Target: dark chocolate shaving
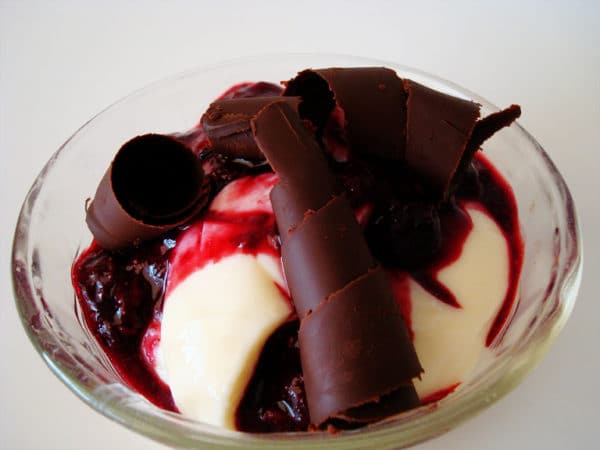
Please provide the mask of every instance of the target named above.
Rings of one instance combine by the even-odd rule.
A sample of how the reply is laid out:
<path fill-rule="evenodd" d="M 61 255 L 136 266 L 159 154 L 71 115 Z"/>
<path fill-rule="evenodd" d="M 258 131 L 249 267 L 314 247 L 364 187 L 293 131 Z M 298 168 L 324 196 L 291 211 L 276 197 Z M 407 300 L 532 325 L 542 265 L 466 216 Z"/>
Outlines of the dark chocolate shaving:
<path fill-rule="evenodd" d="M 507 108 L 491 114 L 477 121 L 470 139 L 461 161 L 460 168 L 466 167 L 472 160 L 476 151 L 480 149 L 482 144 L 491 137 L 498 131 L 503 128 L 510 126 L 514 121 L 520 117 L 521 113 L 521 109 L 519 105 L 512 105 Z"/>
<path fill-rule="evenodd" d="M 337 68 L 305 70 L 286 83 L 285 95 L 298 96 L 302 98 L 299 108 L 300 115 L 313 123 L 318 138 L 322 138 L 327 123 L 339 107 L 344 119 L 342 137 L 348 144 L 353 154 L 401 161 L 425 181 L 425 185 L 435 199 L 446 198 L 453 179 L 465 170 L 481 143 L 501 128 L 510 124 L 517 116 L 517 105 L 478 121 L 480 104 L 448 95 L 407 79 L 400 79 L 392 69 L 375 67 L 363 68 Z"/>
<path fill-rule="evenodd" d="M 104 248 L 113 249 L 134 245 L 138 242 L 156 237 L 175 227 L 182 225 L 198 214 L 206 206 L 209 196 L 209 186 L 204 176 L 200 162 L 193 152 L 175 138 L 170 136 L 156 134 L 146 134 L 132 139 L 121 147 L 101 181 L 98 187 L 94 198 L 87 209 L 86 222 L 96 241 Z"/>
<path fill-rule="evenodd" d="M 350 420 L 354 417 L 377 415 L 376 406 L 383 395 L 392 393 L 400 387 L 409 387 L 403 392 L 410 394 L 407 399 L 403 396 L 394 403 L 398 407 L 407 406 L 411 408 L 420 405 L 412 386 L 412 378 L 418 376 L 422 371 L 405 325 L 383 269 L 377 268 L 368 272 L 334 293 L 302 321 L 299 332 L 299 342 L 304 378 L 311 421 L 316 424 L 322 424 L 332 417 Z M 393 413 L 402 412 L 397 409 Z"/>
<path fill-rule="evenodd" d="M 297 112 L 288 104 L 274 102 L 262 109 L 252 121 L 252 129 L 258 146 L 280 178 L 280 184 L 273 189 L 271 197 L 282 240 L 282 259 L 288 286 L 301 321 L 299 337 L 302 364 L 311 422 L 318 427 L 328 424 L 339 426 L 367 423 L 418 405 L 419 400 L 411 380 L 423 372 L 385 272 L 375 262 L 370 254 L 360 227 L 346 198 L 337 194 L 337 187 L 322 150 L 303 124 Z"/>
<path fill-rule="evenodd" d="M 283 236 L 303 222 L 306 212 L 316 211 L 332 199 L 339 191 L 335 177 L 331 173 L 325 156 L 315 139 L 304 126 L 295 109 L 285 102 L 274 102 L 259 112 L 260 121 L 253 119 L 252 125 L 255 141 L 266 157 L 273 170 L 279 175 L 280 183 L 270 194 L 280 231 Z"/>
<path fill-rule="evenodd" d="M 201 118 L 201 124 L 210 142 L 211 148 L 215 151 L 233 157 L 254 160 L 264 159 L 262 153 L 255 144 L 250 125 L 250 120 L 265 106 L 274 101 L 287 101 L 296 108 L 300 99 L 292 97 L 283 98 L 279 96 L 271 96 L 267 97 L 257 97 L 222 99 L 213 102 Z"/>
<path fill-rule="evenodd" d="M 403 159 L 404 151 L 406 112 L 406 96 L 401 80 L 393 70 L 381 67 L 361 67 L 357 68 L 335 68 L 308 70 L 299 73 L 297 77 L 287 83 L 284 95 L 301 96 L 300 113 L 303 118 L 310 119 L 321 131 L 336 103 L 343 110 L 346 123 L 346 135 L 351 151 L 361 154 L 369 154 L 392 159 Z"/>
<path fill-rule="evenodd" d="M 429 88 L 410 80 L 405 80 L 404 83 L 408 96 L 407 106 L 406 143 L 405 161 L 410 168 L 425 179 L 434 192 L 445 195 L 462 158 L 473 131 L 476 122 L 480 114 L 480 105 L 476 103 L 448 95 Z"/>
<path fill-rule="evenodd" d="M 365 239 L 356 239 L 363 234 L 345 197 L 336 197 L 317 211 L 307 215 L 303 223 L 285 238 L 282 250 L 282 260 L 284 267 L 295 268 L 286 272 L 286 279 L 290 292 L 300 294 L 293 296 L 296 310 L 300 319 L 315 308 L 331 294 L 374 267 L 377 263 L 371 256 Z M 336 264 L 330 264 L 334 257 Z"/>
<path fill-rule="evenodd" d="M 419 406 L 421 402 L 413 385 L 412 384 L 405 386 L 400 386 L 391 393 L 384 395 L 376 402 L 371 402 L 355 408 L 350 408 L 338 417 L 347 422 L 362 424 L 372 423 L 386 418 L 399 413 Z M 343 426 L 343 423 L 339 425 Z"/>
<path fill-rule="evenodd" d="M 304 209 L 296 207 L 296 202 L 290 200 L 291 194 L 279 183 L 273 187 L 270 193 L 270 199 L 274 213 L 279 234 L 282 241 L 287 239 L 289 233 L 295 228 L 296 224 L 301 223 L 304 219 L 305 212 L 314 208 L 308 208 Z"/>
<path fill-rule="evenodd" d="M 333 198 L 337 191 L 334 186 L 330 187 L 324 186 L 318 181 L 313 181 L 303 190 L 294 189 L 289 183 L 281 182 L 274 187 L 271 192 L 270 197 L 280 235 L 283 239 L 294 229 L 303 222 L 307 214 L 314 212 Z"/>

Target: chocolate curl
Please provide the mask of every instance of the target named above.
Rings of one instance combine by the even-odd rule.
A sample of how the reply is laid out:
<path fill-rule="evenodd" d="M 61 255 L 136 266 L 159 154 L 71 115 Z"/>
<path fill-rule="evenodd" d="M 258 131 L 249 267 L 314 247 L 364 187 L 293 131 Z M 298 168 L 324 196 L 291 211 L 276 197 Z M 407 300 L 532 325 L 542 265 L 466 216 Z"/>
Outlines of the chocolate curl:
<path fill-rule="evenodd" d="M 408 166 L 427 181 L 432 190 L 442 196 L 446 194 L 451 181 L 457 170 L 480 114 L 480 105 L 476 103 L 448 95 L 429 88 L 410 80 L 404 80 L 404 85 L 408 95 L 407 107 L 406 140 L 405 160 Z"/>
<path fill-rule="evenodd" d="M 521 113 L 521 109 L 519 105 L 513 105 L 509 107 L 491 114 L 477 121 L 470 139 L 462 158 L 458 172 L 464 167 L 465 168 L 471 161 L 476 151 L 480 149 L 482 144 L 491 137 L 498 131 L 503 128 L 510 126 L 514 121 L 520 117 Z"/>
<path fill-rule="evenodd" d="M 251 119 L 265 106 L 274 101 L 283 101 L 288 102 L 297 110 L 299 98 L 291 97 L 283 98 L 279 96 L 263 97 L 235 98 L 217 100 L 211 104 L 201 119 L 201 124 L 207 135 L 212 149 L 219 152 L 235 158 L 241 158 L 255 160 L 264 160 L 262 153 L 255 144 L 250 124 Z"/>
<path fill-rule="evenodd" d="M 302 210 L 296 207 L 296 202 L 290 199 L 290 194 L 283 187 L 281 183 L 277 183 L 272 189 L 270 193 L 270 199 L 273 209 L 279 234 L 282 241 L 286 239 L 297 223 L 301 223 L 304 219 L 304 211 L 312 209 L 309 208 Z M 319 204 L 320 202 L 317 198 L 316 203 Z M 309 199 L 314 197 L 309 194 Z"/>
<path fill-rule="evenodd" d="M 403 396 L 399 406 L 415 407 L 419 405 L 418 398 L 412 387 L 412 378 L 418 376 L 422 371 L 407 330 L 383 269 L 377 267 L 351 282 L 342 289 L 334 293 L 300 323 L 299 343 L 309 411 L 312 423 L 321 424 L 331 418 L 344 419 L 350 421 L 370 422 L 371 417 L 379 415 L 376 406 L 382 396 L 391 393 L 401 388 L 407 396 Z M 396 407 L 394 413 L 402 410 Z"/>
<path fill-rule="evenodd" d="M 284 94 L 302 97 L 299 109 L 301 116 L 310 120 L 316 127 L 318 136 L 322 135 L 326 124 L 336 105 L 342 109 L 345 120 L 343 133 L 352 153 L 402 161 L 417 174 L 423 177 L 434 197 L 443 198 L 447 196 L 452 180 L 468 166 L 475 152 L 484 141 L 498 130 L 514 121 L 518 106 L 513 105 L 501 114 L 497 113 L 478 121 L 480 108 L 479 104 L 442 93 L 407 79 L 399 79 L 395 72 L 385 68 L 372 67 L 368 68 L 338 68 L 306 70 L 288 82 Z"/>
<path fill-rule="evenodd" d="M 286 188 L 286 184 L 280 183 L 273 187 L 270 194 L 270 198 L 275 216 L 278 229 L 281 239 L 285 240 L 289 234 L 311 214 L 335 197 L 337 190 L 329 189 L 318 189 L 323 186 L 319 183 L 312 183 L 304 190 L 297 190 Z"/>
<path fill-rule="evenodd" d="M 321 208 L 333 198 L 339 191 L 335 177 L 331 174 L 327 161 L 319 145 L 300 120 L 296 109 L 286 102 L 275 101 L 261 110 L 257 117 L 261 117 L 261 121 L 253 120 L 252 127 L 255 141 L 273 169 L 279 175 L 280 183 L 271 191 L 271 199 L 282 239 L 292 230 L 304 221 L 305 215 Z"/>
<path fill-rule="evenodd" d="M 284 95 L 301 96 L 300 113 L 302 117 L 310 119 L 321 131 L 336 103 L 343 109 L 346 122 L 346 138 L 352 152 L 360 154 L 369 154 L 384 158 L 402 160 L 404 155 L 406 112 L 406 96 L 402 82 L 393 70 L 381 67 L 361 67 L 357 68 L 335 68 L 308 70 L 299 73 L 297 77 L 287 82 Z"/>
<path fill-rule="evenodd" d="M 294 222 L 282 235 L 282 258 L 285 275 L 301 321 L 299 334 L 301 357 L 311 422 L 319 427 L 325 424 L 367 423 L 420 405 L 412 381 L 422 370 L 385 272 L 377 266 L 369 252 L 361 230 L 345 197 L 337 195 L 334 181 L 322 152 L 315 140 L 304 127 L 299 116 L 288 104 L 274 102 L 262 109 L 252 121 L 252 128 L 257 144 L 281 180 L 271 194 L 278 223 Z M 305 189 L 310 193 L 304 203 L 312 206 L 307 208 L 290 200 L 303 197 L 298 193 Z M 285 218 L 279 218 L 283 209 Z"/>
<path fill-rule="evenodd" d="M 136 244 L 141 241 L 157 237 L 169 230 L 187 222 L 199 213 L 207 204 L 209 195 L 209 185 L 204 177 L 201 164 L 193 152 L 173 137 L 159 134 L 146 134 L 132 139 L 121 147 L 99 184 L 94 198 L 87 208 L 86 221 L 96 241 L 105 249 L 116 249 Z"/>
<path fill-rule="evenodd" d="M 361 238 L 362 232 L 345 197 L 336 197 L 315 212 L 307 215 L 303 223 L 285 238 L 282 250 L 282 260 L 284 267 L 294 268 L 286 272 L 286 280 L 291 293 L 302 293 L 293 297 L 296 310 L 300 319 L 304 318 L 306 314 L 313 310 L 332 293 L 342 288 L 377 265 L 371 255 L 365 240 Z M 335 255 L 336 264 L 331 265 L 332 255 Z"/>

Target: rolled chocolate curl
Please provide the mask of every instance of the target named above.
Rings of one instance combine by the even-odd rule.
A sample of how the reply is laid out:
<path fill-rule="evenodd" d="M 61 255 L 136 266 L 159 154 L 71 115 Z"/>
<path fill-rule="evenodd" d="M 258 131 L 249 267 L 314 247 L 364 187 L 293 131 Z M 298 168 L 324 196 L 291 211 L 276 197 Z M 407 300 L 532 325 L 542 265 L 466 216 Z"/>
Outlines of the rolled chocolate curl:
<path fill-rule="evenodd" d="M 361 154 L 374 154 L 382 158 L 402 159 L 404 155 L 406 112 L 406 94 L 401 80 L 392 69 L 381 67 L 359 67 L 357 68 L 332 68 L 301 71 L 297 77 L 287 82 L 283 95 L 302 96 L 302 101 L 299 110 L 302 117 L 311 120 L 318 129 L 322 129 L 336 104 L 344 110 L 346 137 L 352 151 Z"/>
<path fill-rule="evenodd" d="M 212 149 L 232 157 L 263 161 L 264 157 L 254 141 L 250 124 L 251 119 L 264 107 L 275 100 L 289 102 L 294 108 L 298 108 L 299 98 L 293 97 L 270 96 L 266 97 L 231 98 L 218 100 L 212 103 L 201 119 L 201 124 L 209 140 Z"/>
<path fill-rule="evenodd" d="M 206 206 L 209 196 L 209 185 L 203 174 L 201 163 L 194 153 L 174 137 L 156 134 L 147 134 L 133 138 L 121 147 L 101 180 L 94 197 L 87 209 L 86 222 L 96 241 L 105 249 L 116 249 L 136 244 L 141 241 L 157 237 L 171 229 L 184 224 L 193 218 Z"/>
<path fill-rule="evenodd" d="M 462 158 L 480 113 L 480 105 L 476 103 L 448 95 L 429 88 L 410 80 L 404 80 L 404 85 L 408 95 L 407 106 L 406 141 L 405 160 L 410 169 L 425 179 L 435 192 L 445 194 Z"/>
<path fill-rule="evenodd" d="M 303 221 L 307 213 L 318 210 L 333 198 L 339 191 L 336 179 L 331 173 L 326 158 L 317 142 L 302 123 L 295 108 L 285 102 L 276 101 L 262 109 L 252 122 L 253 133 L 255 141 L 273 169 L 279 176 L 280 182 L 270 194 L 277 222 L 282 238 Z M 285 190 L 285 194 L 281 196 L 277 195 Z"/>
<path fill-rule="evenodd" d="M 444 197 L 449 191 L 450 185 L 464 172 L 483 143 L 501 129 L 510 126 L 521 114 L 520 106 L 514 105 L 480 119 L 480 105 L 471 101 L 461 99 L 434 90 L 410 80 L 403 80 L 408 95 L 407 108 L 407 134 L 405 158 L 407 165 L 415 172 L 427 180 L 434 190 Z"/>
<path fill-rule="evenodd" d="M 426 185 L 435 197 L 443 198 L 447 196 L 451 182 L 470 162 L 475 152 L 486 138 L 514 120 L 515 106 L 510 107 L 500 116 L 493 115 L 478 122 L 480 108 L 479 104 L 442 93 L 407 79 L 401 79 L 390 69 L 378 67 L 363 68 L 337 68 L 306 70 L 286 83 L 285 95 L 300 96 L 302 100 L 299 106 L 301 116 L 311 121 L 317 129 L 317 136 L 321 136 L 328 120 L 336 106 L 342 110 L 345 119 L 343 136 L 354 154 L 370 156 L 401 161 L 425 180 Z"/>
<path fill-rule="evenodd" d="M 491 114 L 477 121 L 470 139 L 461 161 L 457 172 L 461 172 L 471 161 L 476 151 L 480 149 L 482 144 L 501 129 L 509 126 L 521 116 L 521 109 L 519 105 L 514 105 Z"/>
<path fill-rule="evenodd" d="M 300 320 L 313 310 L 333 292 L 341 289 L 353 280 L 377 265 L 371 255 L 365 240 L 361 239 L 362 232 L 348 203 L 344 197 L 333 197 L 335 198 L 316 211 L 307 215 L 304 221 L 283 240 L 282 255 L 283 266 L 294 269 L 286 272 L 286 280 L 293 297 L 296 310 Z M 331 264 L 333 254 L 336 264 Z"/>
<path fill-rule="evenodd" d="M 299 332 L 299 342 L 304 379 L 311 421 L 316 424 L 321 424 L 332 418 L 352 421 L 358 417 L 362 423 L 377 413 L 377 404 L 382 396 L 390 394 L 401 387 L 410 394 L 399 399 L 398 406 L 416 407 L 420 403 L 412 388 L 412 378 L 423 372 L 412 345 L 402 345 L 411 342 L 408 332 L 384 271 L 379 266 L 351 282 L 342 289 L 330 295 L 328 299 L 302 321 Z M 395 414 L 402 411 L 395 408 Z"/>
<path fill-rule="evenodd" d="M 314 196 L 308 195 L 309 199 L 304 201 L 301 199 L 297 202 L 293 201 L 290 194 L 281 183 L 277 183 L 272 189 L 270 193 L 270 199 L 275 217 L 278 230 L 281 240 L 284 241 L 297 224 L 304 220 L 305 212 L 312 209 L 309 207 L 297 207 L 296 205 L 309 203 L 309 200 Z M 315 203 L 320 204 L 319 199 Z"/>
<path fill-rule="evenodd" d="M 323 153 L 294 110 L 286 103 L 272 103 L 260 111 L 252 121 L 252 128 L 257 144 L 281 180 L 271 194 L 278 225 L 286 223 L 282 246 L 282 259 L 288 286 L 301 321 L 299 336 L 301 357 L 311 422 L 318 427 L 327 424 L 367 423 L 418 405 L 419 400 L 412 382 L 422 371 L 406 326 L 386 275 L 371 256 L 359 225 L 345 197 L 337 194 L 335 184 Z M 310 208 L 295 202 L 305 188 L 310 193 L 305 202 Z"/>

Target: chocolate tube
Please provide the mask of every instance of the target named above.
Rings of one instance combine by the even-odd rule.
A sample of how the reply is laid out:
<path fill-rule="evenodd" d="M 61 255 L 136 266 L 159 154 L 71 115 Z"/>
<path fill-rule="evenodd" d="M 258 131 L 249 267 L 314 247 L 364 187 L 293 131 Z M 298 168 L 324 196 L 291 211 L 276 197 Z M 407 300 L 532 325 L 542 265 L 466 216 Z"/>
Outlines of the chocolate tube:
<path fill-rule="evenodd" d="M 270 96 L 268 97 L 256 97 L 223 99 L 213 102 L 201 118 L 201 124 L 207 135 L 212 149 L 218 152 L 237 158 L 256 160 L 263 160 L 264 156 L 255 144 L 250 125 L 250 121 L 260 109 L 275 100 L 289 102 L 296 109 L 300 98 L 290 97 Z"/>
<path fill-rule="evenodd" d="M 101 181 L 98 187 L 94 198 L 87 208 L 86 221 L 96 241 L 104 248 L 113 249 L 134 245 L 138 242 L 156 237 L 171 229 L 184 224 L 196 215 L 206 206 L 209 195 L 209 185 L 204 177 L 200 162 L 193 152 L 173 137 L 159 134 L 146 134 L 132 139 L 121 147 Z"/>
<path fill-rule="evenodd" d="M 319 145 L 303 124 L 294 108 L 286 102 L 275 102 L 259 111 L 260 121 L 253 119 L 252 126 L 255 141 L 266 157 L 273 170 L 279 175 L 280 182 L 270 194 L 282 238 L 303 221 L 306 213 L 318 210 L 333 198 L 340 191 L 335 178 L 330 172 L 327 160 Z M 285 194 L 278 197 L 278 193 Z"/>
<path fill-rule="evenodd" d="M 377 267 L 351 282 L 342 289 L 334 293 L 300 323 L 299 342 L 306 391 L 311 421 L 317 425 L 333 418 L 352 420 L 353 416 L 369 416 L 366 412 L 374 407 L 383 395 L 390 394 L 399 388 L 412 386 L 412 378 L 418 376 L 422 370 L 413 347 L 402 343 L 412 343 L 383 268 Z M 416 407 L 420 403 L 411 388 L 408 407 Z M 406 401 L 399 399 L 398 406 L 404 406 Z"/>
<path fill-rule="evenodd" d="M 282 260 L 284 267 L 289 267 L 294 269 L 286 272 L 286 280 L 293 297 L 296 310 L 300 319 L 315 308 L 333 292 L 343 288 L 347 284 L 369 270 L 375 267 L 376 263 L 370 253 L 365 240 L 361 238 L 362 232 L 348 203 L 344 197 L 336 197 L 317 211 L 307 215 L 303 223 L 285 238 L 282 250 Z M 337 264 L 330 264 L 333 254 Z"/>
<path fill-rule="evenodd" d="M 290 194 L 281 183 L 277 183 L 272 189 L 270 193 L 270 199 L 273 209 L 279 234 L 282 241 L 286 239 L 290 232 L 295 228 L 296 224 L 301 223 L 304 219 L 305 212 L 313 209 L 309 207 L 301 208 L 296 207 L 297 203 L 292 200 Z M 317 201 L 317 209 L 320 202 Z"/>
<path fill-rule="evenodd" d="M 274 209 L 279 226 L 285 222 L 286 229 L 282 236 L 282 260 L 288 285 L 301 321 L 299 336 L 301 356 L 310 417 L 313 425 L 365 423 L 418 405 L 419 401 L 411 380 L 422 372 L 405 324 L 385 273 L 375 265 L 355 217 L 345 197 L 336 194 L 336 187 L 325 158 L 314 138 L 308 133 L 296 111 L 288 104 L 274 102 L 263 108 L 251 122 L 257 144 L 281 180 L 272 193 Z M 308 208 L 294 202 L 301 197 Z M 310 192 L 304 199 L 303 190 Z M 280 219 L 280 211 L 284 211 L 284 218 Z"/>
<path fill-rule="evenodd" d="M 281 182 L 271 190 L 270 197 L 271 203 L 276 217 L 276 221 L 281 238 L 285 239 L 289 233 L 305 220 L 306 216 L 317 210 L 325 204 L 333 199 L 337 191 L 337 186 L 333 189 L 323 189 L 319 182 L 312 182 L 303 190 L 298 190 L 291 188 L 287 183 Z"/>
<path fill-rule="evenodd" d="M 319 130 L 323 128 L 336 103 L 343 109 L 346 122 L 346 138 L 352 151 L 361 154 L 374 154 L 382 158 L 403 159 L 404 153 L 406 113 L 406 96 L 402 82 L 393 70 L 381 67 L 361 67 L 357 68 L 335 68 L 308 70 L 299 73 L 297 77 L 287 82 L 284 95 L 301 96 L 300 113 L 302 117 L 310 119 Z"/>

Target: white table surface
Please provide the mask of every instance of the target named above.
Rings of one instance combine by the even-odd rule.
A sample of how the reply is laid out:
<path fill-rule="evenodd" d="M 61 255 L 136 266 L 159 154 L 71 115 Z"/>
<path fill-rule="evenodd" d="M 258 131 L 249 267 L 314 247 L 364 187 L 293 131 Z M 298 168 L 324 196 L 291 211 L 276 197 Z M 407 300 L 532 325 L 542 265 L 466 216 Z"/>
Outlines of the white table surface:
<path fill-rule="evenodd" d="M 521 122 L 547 150 L 567 180 L 578 207 L 585 244 L 585 269 L 579 298 L 571 319 L 543 362 L 513 392 L 475 418 L 444 436 L 416 447 L 420 449 L 586 449 L 600 446 L 600 350 L 599 216 L 600 118 L 600 2 L 588 1 L 492 2 L 483 8 L 480 2 L 407 3 L 388 1 L 372 2 L 356 1 L 313 2 L 307 1 L 261 3 L 244 1 L 108 2 L 93 7 L 76 1 L 23 2 L 0 0 L 0 270 L 0 449 L 160 449 L 164 447 L 118 426 L 86 406 L 54 377 L 31 346 L 18 319 L 13 300 L 9 268 L 12 235 L 20 205 L 33 180 L 51 154 L 89 117 L 130 91 L 168 75 L 203 64 L 246 55 L 277 52 L 331 52 L 361 55 L 397 61 L 438 75 L 461 84 L 500 105 L 520 102 L 524 112 Z"/>

